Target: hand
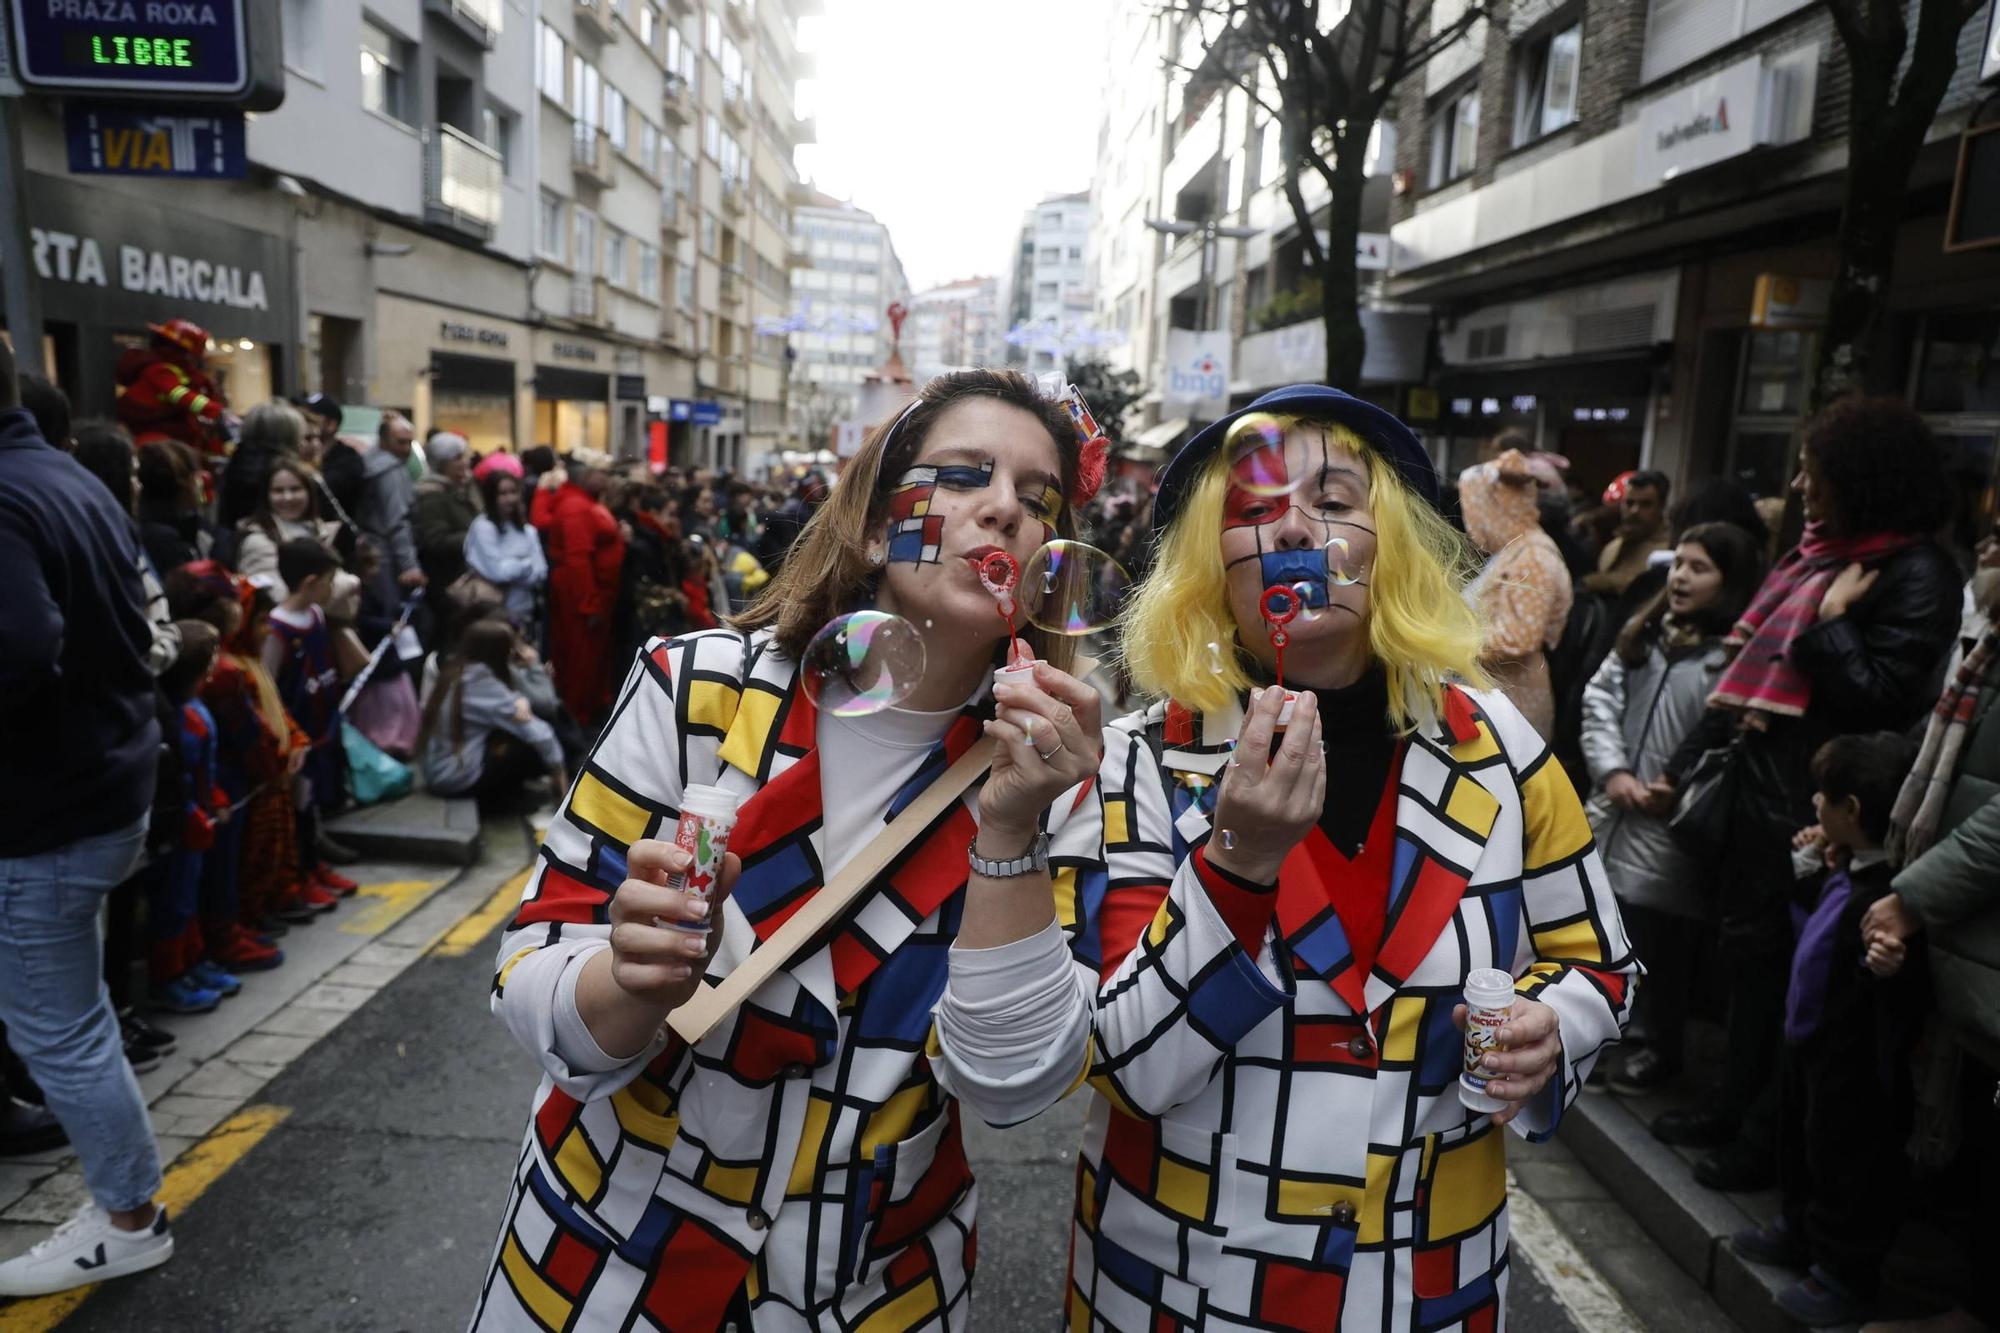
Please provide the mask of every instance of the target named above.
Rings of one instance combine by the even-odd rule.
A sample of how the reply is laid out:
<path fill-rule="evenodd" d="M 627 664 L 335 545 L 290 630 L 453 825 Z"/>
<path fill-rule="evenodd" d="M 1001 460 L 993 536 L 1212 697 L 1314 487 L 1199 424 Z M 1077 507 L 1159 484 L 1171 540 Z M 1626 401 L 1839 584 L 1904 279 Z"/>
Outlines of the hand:
<path fill-rule="evenodd" d="M 1642 800 L 1636 808 L 1642 813 L 1655 818 L 1664 818 L 1672 813 L 1678 800 L 1677 787 L 1665 777 L 1660 777 L 1647 784 Z"/>
<path fill-rule="evenodd" d="M 692 895 L 666 886 L 669 876 L 691 870 L 692 854 L 659 838 L 632 843 L 627 854 L 628 877 L 615 893 L 608 910 L 611 923 L 612 979 L 622 991 L 671 1011 L 692 996 L 700 985 L 700 977 L 721 939 L 723 928 L 722 907 L 740 871 L 740 861 L 732 854 L 724 857 L 714 892 L 706 904 Z M 710 928 L 706 935 L 659 923 L 680 921 L 692 924 L 706 920 Z"/>
<path fill-rule="evenodd" d="M 307 748 L 301 747 L 293 750 L 286 758 L 286 777 L 295 777 L 302 769 L 308 757 Z"/>
<path fill-rule="evenodd" d="M 1822 597 L 1818 618 L 1825 621 L 1845 614 L 1854 602 L 1867 593 L 1879 577 L 1880 571 L 1866 571 L 1859 562 L 1850 562 L 1835 579 Z"/>
<path fill-rule="evenodd" d="M 1884 936 L 1878 936 L 1868 942 L 1864 958 L 1864 964 L 1870 973 L 1879 978 L 1886 978 L 1896 975 L 1907 961 L 1907 946 L 1904 941 Z"/>
<path fill-rule="evenodd" d="M 1865 912 L 1861 922 L 1861 930 L 1864 940 L 1872 942 L 1879 937 L 1901 943 L 1923 930 L 1922 920 L 1908 908 L 1898 893 L 1892 892 L 1876 900 Z"/>
<path fill-rule="evenodd" d="M 532 708 L 525 696 L 515 695 L 513 704 L 512 715 L 515 721 L 525 724 L 533 718 Z"/>
<path fill-rule="evenodd" d="M 398 584 L 407 589 L 413 589 L 426 586 L 428 579 L 421 569 L 413 568 L 404 571 L 396 577 Z"/>
<path fill-rule="evenodd" d="M 1825 834 L 1822 826 L 1816 823 L 1800 830 L 1794 835 L 1792 846 L 1795 851 L 1802 851 L 1822 847 L 1826 841 Z"/>
<path fill-rule="evenodd" d="M 1515 1104 L 1491 1116 L 1496 1126 L 1505 1125 L 1520 1114 L 1526 1103 L 1540 1093 L 1556 1071 L 1562 1052 L 1558 1014 L 1552 1007 L 1532 999 L 1516 998 L 1510 1007 L 1507 1021 L 1498 1031 L 1496 1049 L 1483 1057 L 1482 1066 L 1489 1075 L 1485 1090 L 1494 1097 Z M 1454 1009 L 1454 1023 L 1463 1031 L 1467 1009 L 1462 1003 Z"/>
<path fill-rule="evenodd" d="M 1211 866 L 1255 883 L 1273 883 L 1286 856 L 1318 821 L 1324 805 L 1327 775 L 1316 697 L 1310 691 L 1298 691 L 1292 717 L 1275 755 L 1270 748 L 1286 692 L 1274 687 L 1257 692 L 1221 784 L 1212 825 L 1215 830 L 1203 853 Z"/>
<path fill-rule="evenodd" d="M 1604 784 L 1605 794 L 1615 807 L 1625 810 L 1641 810 L 1648 798 L 1648 787 L 1628 770 L 1622 770 L 1611 775 Z"/>
<path fill-rule="evenodd" d="M 540 660 L 537 652 L 532 646 L 525 642 L 517 642 L 513 652 L 513 659 L 517 664 L 530 667 L 538 665 Z"/>
<path fill-rule="evenodd" d="M 979 837 L 975 845 L 983 857 L 1018 857 L 1033 839 L 1043 813 L 1061 794 L 1095 774 L 1101 759 L 1101 699 L 1095 689 L 1047 663 L 1039 663 L 1027 679 L 1003 678 L 993 687 L 998 716 L 985 724 L 985 733 L 997 741 L 993 766 L 979 794 Z"/>

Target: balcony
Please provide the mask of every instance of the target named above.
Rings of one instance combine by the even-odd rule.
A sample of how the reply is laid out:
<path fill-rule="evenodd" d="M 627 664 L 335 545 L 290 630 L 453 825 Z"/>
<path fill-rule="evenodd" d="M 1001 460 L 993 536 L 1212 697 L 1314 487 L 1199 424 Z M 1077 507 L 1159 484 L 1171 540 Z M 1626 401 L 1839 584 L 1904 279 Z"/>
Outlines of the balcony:
<path fill-rule="evenodd" d="M 727 20 L 735 34 L 741 38 L 751 38 L 754 34 L 754 0 L 728 0 L 725 6 Z"/>
<path fill-rule="evenodd" d="M 688 236 L 692 229 L 691 212 L 686 199 L 670 188 L 662 190 L 661 207 L 661 232 L 669 247 L 675 242 Z"/>
<path fill-rule="evenodd" d="M 686 79 L 677 74 L 666 75 L 662 104 L 663 115 L 671 127 L 682 127 L 692 122 L 696 114 L 692 92 Z"/>
<path fill-rule="evenodd" d="M 798 237 L 793 237 L 788 240 L 786 258 L 788 267 L 795 269 L 812 267 L 813 258 L 809 243 Z"/>
<path fill-rule="evenodd" d="M 426 0 L 425 10 L 448 21 L 473 40 L 489 49 L 494 46 L 503 26 L 504 0 Z"/>
<path fill-rule="evenodd" d="M 612 0 L 573 0 L 576 25 L 579 31 L 590 33 L 606 44 L 619 41 L 620 35 L 617 22 L 612 12 Z"/>
<path fill-rule="evenodd" d="M 726 177 L 721 180 L 721 202 L 725 211 L 740 216 L 746 212 L 748 203 L 748 191 L 746 182 L 739 178 Z"/>
<path fill-rule="evenodd" d="M 580 121 L 575 127 L 572 136 L 572 162 L 573 170 L 578 179 L 591 182 L 601 188 L 610 188 L 616 184 L 612 149 L 605 131 Z"/>
<path fill-rule="evenodd" d="M 725 80 L 722 85 L 722 108 L 725 116 L 733 126 L 739 129 L 747 128 L 749 116 L 748 101 L 744 86 L 738 81 Z"/>
<path fill-rule="evenodd" d="M 716 367 L 715 386 L 721 392 L 731 394 L 742 393 L 745 376 L 741 367 L 732 360 L 718 360 Z"/>
<path fill-rule="evenodd" d="M 692 17 L 695 13 L 697 7 L 693 0 L 666 0 L 666 6 L 670 15 L 682 18 Z"/>
<path fill-rule="evenodd" d="M 734 305 L 742 301 L 747 294 L 748 284 L 742 269 L 734 266 L 724 266 L 719 269 L 718 278 L 718 289 L 719 301 L 725 306 Z"/>
<path fill-rule="evenodd" d="M 793 146 L 818 143 L 816 116 L 800 116 L 793 121 L 791 139 Z"/>
<path fill-rule="evenodd" d="M 693 318 L 685 312 L 669 308 L 663 311 L 661 326 L 661 341 L 668 348 L 685 353 L 695 351 Z"/>
<path fill-rule="evenodd" d="M 590 324 L 602 324 L 608 317 L 608 284 L 604 279 L 579 275 L 571 279 L 570 288 L 569 313 L 573 319 Z"/>
<path fill-rule="evenodd" d="M 425 154 L 425 218 L 483 241 L 491 239 L 501 218 L 504 166 L 498 153 L 451 125 L 438 125 L 432 133 Z"/>

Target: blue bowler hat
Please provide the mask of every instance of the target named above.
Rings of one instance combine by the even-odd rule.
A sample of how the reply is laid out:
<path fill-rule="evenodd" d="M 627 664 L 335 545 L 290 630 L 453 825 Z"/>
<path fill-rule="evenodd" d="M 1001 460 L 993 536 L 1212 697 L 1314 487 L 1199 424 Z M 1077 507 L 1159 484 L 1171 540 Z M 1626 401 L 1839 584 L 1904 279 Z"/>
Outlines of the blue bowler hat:
<path fill-rule="evenodd" d="M 1439 481 L 1434 465 L 1419 439 L 1402 421 L 1384 409 L 1332 387 L 1314 384 L 1299 384 L 1276 389 L 1207 425 L 1176 454 L 1162 473 L 1154 503 L 1152 525 L 1155 533 L 1163 532 L 1177 512 L 1187 492 L 1238 419 L 1252 412 L 1292 416 L 1341 424 L 1371 444 L 1395 465 L 1407 485 L 1434 508 L 1440 505 Z"/>

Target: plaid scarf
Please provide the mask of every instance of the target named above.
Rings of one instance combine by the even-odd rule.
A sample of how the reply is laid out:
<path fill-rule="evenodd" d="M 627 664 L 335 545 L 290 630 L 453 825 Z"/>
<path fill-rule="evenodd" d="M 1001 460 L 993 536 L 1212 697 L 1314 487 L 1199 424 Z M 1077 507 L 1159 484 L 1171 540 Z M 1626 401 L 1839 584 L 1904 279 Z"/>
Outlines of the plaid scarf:
<path fill-rule="evenodd" d="M 1928 720 L 1919 754 L 1894 804 L 1887 848 L 1893 864 L 1902 866 L 1922 855 L 1937 838 L 1946 800 L 1972 720 L 1977 713 L 1985 678 L 2000 654 L 2000 625 L 1989 628 L 1967 653 L 1941 695 Z"/>
<path fill-rule="evenodd" d="M 1790 647 L 1796 637 L 1817 622 L 1821 599 L 1841 569 L 1854 562 L 1866 563 L 1917 543 L 1921 538 L 1906 534 L 1882 533 L 1854 538 L 1828 538 L 1817 523 L 1808 523 L 1800 544 L 1780 560 L 1763 582 L 1751 604 L 1724 640 L 1725 647 L 1737 650 L 1710 697 L 1709 704 L 1790 716 L 1804 715 L 1811 700 L 1812 682 L 1791 660 Z"/>

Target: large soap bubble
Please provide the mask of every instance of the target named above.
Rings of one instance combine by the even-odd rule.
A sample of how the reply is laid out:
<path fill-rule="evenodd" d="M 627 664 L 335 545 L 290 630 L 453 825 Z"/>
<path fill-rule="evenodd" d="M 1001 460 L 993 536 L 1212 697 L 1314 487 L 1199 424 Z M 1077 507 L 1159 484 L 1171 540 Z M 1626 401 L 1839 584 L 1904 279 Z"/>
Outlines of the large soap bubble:
<path fill-rule="evenodd" d="M 1283 427 L 1277 418 L 1265 413 L 1250 413 L 1239 419 L 1230 429 L 1231 486 L 1250 494 L 1267 497 L 1285 496 L 1298 489 L 1305 479 L 1303 475 L 1293 477 L 1286 460 Z"/>
<path fill-rule="evenodd" d="M 1130 578 L 1116 560 L 1103 550 L 1076 540 L 1059 539 L 1043 545 L 1029 559 L 1022 572 L 1018 594 L 1030 622 L 1047 632 L 1072 636 L 1088 634 L 1108 627 L 1118 616 L 1130 586 Z"/>
<path fill-rule="evenodd" d="M 839 616 L 822 628 L 807 645 L 801 668 L 801 687 L 818 708 L 839 716 L 863 716 L 881 711 L 903 701 L 915 690 L 923 677 L 926 661 L 924 643 L 919 631 L 902 617 L 884 611 L 866 610 Z"/>

